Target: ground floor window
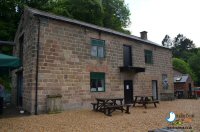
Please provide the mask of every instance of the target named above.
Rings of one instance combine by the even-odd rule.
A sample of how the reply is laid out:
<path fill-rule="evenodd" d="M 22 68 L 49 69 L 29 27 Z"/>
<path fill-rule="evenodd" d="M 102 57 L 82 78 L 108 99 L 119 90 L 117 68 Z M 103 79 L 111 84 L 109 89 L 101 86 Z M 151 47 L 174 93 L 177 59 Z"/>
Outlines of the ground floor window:
<path fill-rule="evenodd" d="M 93 92 L 105 92 L 105 73 L 97 72 L 91 72 L 90 75 L 90 91 Z"/>

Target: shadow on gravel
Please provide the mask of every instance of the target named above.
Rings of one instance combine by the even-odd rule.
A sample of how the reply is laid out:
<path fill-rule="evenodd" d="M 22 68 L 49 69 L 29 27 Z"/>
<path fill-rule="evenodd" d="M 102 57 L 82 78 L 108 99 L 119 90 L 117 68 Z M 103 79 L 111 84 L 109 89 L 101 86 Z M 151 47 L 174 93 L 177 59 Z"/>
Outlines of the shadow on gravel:
<path fill-rule="evenodd" d="M 23 113 L 20 113 L 20 108 L 15 107 L 17 106 L 11 105 L 6 105 L 8 106 L 4 106 L 4 107 L 0 114 L 0 119 L 5 118 L 21 117 L 22 117 L 31 115 L 27 112 L 24 112 L 24 114 L 22 110 L 21 112 Z"/>

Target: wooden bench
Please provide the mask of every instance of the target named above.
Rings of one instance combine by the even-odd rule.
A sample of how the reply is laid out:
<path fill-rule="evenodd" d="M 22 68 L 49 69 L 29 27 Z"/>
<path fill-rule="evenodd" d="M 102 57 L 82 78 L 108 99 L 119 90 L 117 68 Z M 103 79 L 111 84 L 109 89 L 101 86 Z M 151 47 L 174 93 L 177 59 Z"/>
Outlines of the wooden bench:
<path fill-rule="evenodd" d="M 93 107 L 93 111 L 97 111 L 98 107 L 97 109 L 97 103 L 95 102 L 93 102 L 91 103 Z M 107 104 L 111 105 L 114 103 L 108 103 L 105 105 L 109 105 Z M 99 105 L 102 105 L 104 103 L 99 103 Z"/>
<path fill-rule="evenodd" d="M 107 105 L 105 109 L 108 111 L 105 111 L 104 115 L 105 114 L 109 116 L 113 116 L 110 114 L 117 109 L 117 110 L 121 110 L 123 113 L 124 108 L 123 110 L 123 105 Z"/>
<path fill-rule="evenodd" d="M 157 100 L 151 100 L 149 101 L 144 101 L 144 105 L 146 109 L 147 108 L 146 105 L 147 104 L 152 104 L 153 103 L 156 108 L 158 106 L 155 104 L 160 102 Z"/>
<path fill-rule="evenodd" d="M 126 104 L 124 105 L 126 108 L 126 112 L 124 113 L 130 114 L 129 109 L 133 104 Z"/>
<path fill-rule="evenodd" d="M 125 113 L 130 114 L 129 107 L 130 109 L 130 106 L 134 105 L 132 104 L 126 104 L 124 105 L 112 105 L 106 106 L 105 110 L 106 109 L 107 110 L 104 114 L 108 115 L 109 116 L 113 116 L 110 114 L 116 110 L 121 110 L 122 113 L 125 109 Z M 126 107 L 126 109 L 123 108 Z"/>
<path fill-rule="evenodd" d="M 158 100 L 154 100 L 153 96 L 135 96 L 134 103 L 133 101 L 133 106 L 134 108 L 137 102 L 137 104 L 141 104 L 146 108 L 148 107 L 145 105 L 149 104 L 152 104 L 153 103 L 155 107 L 157 107 L 156 104 L 156 103 L 160 103 L 159 102 Z"/>

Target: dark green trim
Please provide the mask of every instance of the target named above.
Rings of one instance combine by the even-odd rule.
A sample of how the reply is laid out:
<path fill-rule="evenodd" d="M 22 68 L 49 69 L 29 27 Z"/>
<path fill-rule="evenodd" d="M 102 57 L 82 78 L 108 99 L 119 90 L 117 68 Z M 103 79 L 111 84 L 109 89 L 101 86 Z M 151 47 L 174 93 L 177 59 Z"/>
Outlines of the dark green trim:
<path fill-rule="evenodd" d="M 93 45 L 100 46 L 105 46 L 105 40 L 95 39 L 92 38 L 91 41 L 92 46 Z"/>

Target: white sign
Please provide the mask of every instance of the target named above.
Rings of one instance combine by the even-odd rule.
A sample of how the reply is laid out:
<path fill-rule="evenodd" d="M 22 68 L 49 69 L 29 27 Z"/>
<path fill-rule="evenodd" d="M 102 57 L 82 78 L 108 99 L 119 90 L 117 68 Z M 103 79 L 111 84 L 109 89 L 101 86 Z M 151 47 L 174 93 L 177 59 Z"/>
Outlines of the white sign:
<path fill-rule="evenodd" d="M 129 85 L 126 85 L 126 89 L 128 90 L 129 89 Z"/>

